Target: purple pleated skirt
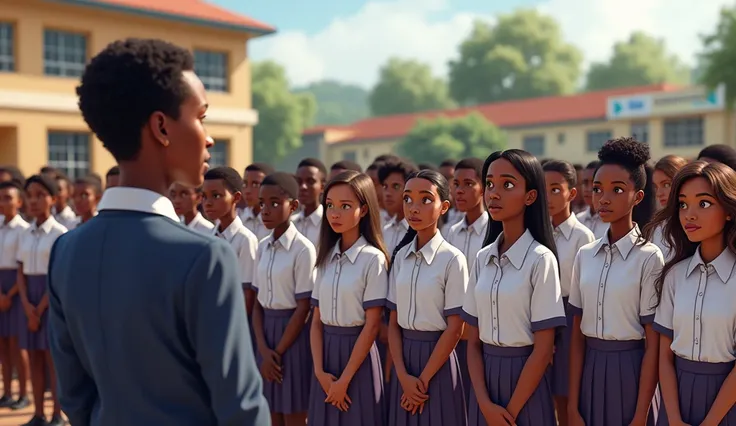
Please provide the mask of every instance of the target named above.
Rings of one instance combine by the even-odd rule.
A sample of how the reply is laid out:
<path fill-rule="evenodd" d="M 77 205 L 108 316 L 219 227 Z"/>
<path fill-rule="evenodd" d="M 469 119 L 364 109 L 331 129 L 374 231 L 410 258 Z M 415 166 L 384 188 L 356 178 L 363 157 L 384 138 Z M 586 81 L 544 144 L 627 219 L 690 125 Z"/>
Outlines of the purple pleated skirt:
<path fill-rule="evenodd" d="M 347 393 L 353 402 L 346 412 L 342 412 L 332 405 L 324 402 L 326 394 L 313 374 L 312 379 L 308 417 L 308 425 L 313 426 L 385 426 L 385 416 L 383 378 L 381 362 L 377 347 L 374 343 L 368 355 L 364 360 L 349 385 Z M 323 370 L 339 378 L 347 364 L 359 335 L 364 327 L 340 327 L 323 325 Z"/>
<path fill-rule="evenodd" d="M 20 316 L 24 314 L 21 302 L 19 297 L 17 294 L 13 297 L 11 306 L 9 310 L 4 312 L 0 312 L 0 338 L 14 337 L 18 335 Z M 4 294 L 7 294 L 14 285 L 15 285 L 17 277 L 17 269 L 4 269 L 0 271 L 0 288 Z"/>
<path fill-rule="evenodd" d="M 394 370 L 391 377 L 389 395 L 390 400 L 388 422 L 388 426 L 418 426 L 445 425 L 462 426 L 467 425 L 466 406 L 460 369 L 456 353 L 453 351 L 445 363 L 429 382 L 427 394 L 429 397 L 421 414 L 417 412 L 414 416 L 399 405 L 403 391 Z M 415 377 L 419 377 L 427 363 L 442 333 L 441 331 L 434 332 L 409 330 L 403 329 L 403 357 L 407 373 Z"/>
<path fill-rule="evenodd" d="M 573 329 L 573 311 L 569 308 L 568 299 L 566 296 L 563 300 L 566 315 L 567 327 L 558 327 L 556 331 L 555 350 L 552 367 L 550 371 L 552 384 L 553 395 L 558 396 L 567 397 L 569 384 L 569 359 L 571 334 Z"/>
<path fill-rule="evenodd" d="M 526 362 L 533 350 L 533 346 L 515 347 L 503 347 L 490 345 L 483 343 L 483 357 L 485 382 L 491 401 L 495 404 L 506 407 L 509 403 Z M 548 374 L 544 374 L 537 388 L 517 416 L 516 426 L 557 426 L 554 403 Z M 474 391 L 471 390 L 471 398 L 469 406 L 469 426 L 488 426 L 480 410 Z"/>
<path fill-rule="evenodd" d="M 39 331 L 31 332 L 28 328 L 28 319 L 23 311 L 19 316 L 20 320 L 18 324 L 18 341 L 20 349 L 31 350 L 47 350 L 49 349 L 47 332 L 48 314 L 48 308 L 41 317 Z M 28 301 L 33 305 L 37 307 L 47 290 L 47 275 L 26 275 L 26 285 Z"/>
<path fill-rule="evenodd" d="M 271 412 L 282 414 L 293 414 L 307 412 L 309 404 L 309 397 L 311 378 L 313 374 L 313 368 L 310 345 L 309 334 L 310 325 L 308 321 L 295 341 L 282 356 L 281 363 L 283 379 L 282 383 L 273 382 L 263 379 L 263 393 L 269 404 Z M 291 309 L 278 310 L 264 309 L 264 319 L 263 323 L 265 338 L 268 347 L 273 349 L 277 346 L 295 310 Z M 259 354 L 258 357 L 259 365 L 262 359 Z"/>
<path fill-rule="evenodd" d="M 726 378 L 734 367 L 734 362 L 722 363 L 711 363 L 692 361 L 676 357 L 675 362 L 680 410 L 683 422 L 690 425 L 700 425 L 709 411 Z M 719 426 L 736 426 L 736 407 L 732 407 L 719 424 Z M 656 426 L 668 426 L 669 423 L 663 401 L 662 400 Z"/>
<path fill-rule="evenodd" d="M 463 387 L 464 396 L 466 404 L 466 408 L 469 407 L 470 397 L 470 390 L 472 386 L 469 373 L 467 359 L 467 340 L 460 340 L 457 345 L 455 350 L 458 360 Z"/>
<path fill-rule="evenodd" d="M 645 340 L 618 341 L 586 337 L 586 350 L 581 381 L 579 407 L 579 412 L 587 425 L 604 426 L 615 426 L 628 425 L 633 420 L 637 404 L 641 366 L 645 348 Z"/>

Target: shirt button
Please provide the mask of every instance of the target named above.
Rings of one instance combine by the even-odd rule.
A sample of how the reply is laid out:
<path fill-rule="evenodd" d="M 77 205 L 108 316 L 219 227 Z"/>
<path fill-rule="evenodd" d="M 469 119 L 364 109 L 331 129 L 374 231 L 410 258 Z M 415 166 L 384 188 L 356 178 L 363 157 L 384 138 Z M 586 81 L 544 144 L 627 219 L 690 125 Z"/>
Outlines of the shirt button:
<path fill-rule="evenodd" d="M 606 264 L 605 262 L 604 267 L 607 268 L 608 266 L 607 262 Z"/>
<path fill-rule="evenodd" d="M 698 320 L 699 320 L 699 316 L 696 316 L 695 319 Z"/>
<path fill-rule="evenodd" d="M 703 296 L 703 293 L 701 292 L 700 291 L 699 296 Z"/>
<path fill-rule="evenodd" d="M 598 320 L 602 320 L 602 318 L 600 317 L 598 317 Z"/>
<path fill-rule="evenodd" d="M 601 283 L 600 285 L 601 289 L 603 287 L 603 283 Z"/>
<path fill-rule="evenodd" d="M 603 304 L 600 302 L 598 302 L 598 305 L 600 306 Z"/>
<path fill-rule="evenodd" d="M 496 330 L 497 329 L 494 325 L 493 329 Z"/>

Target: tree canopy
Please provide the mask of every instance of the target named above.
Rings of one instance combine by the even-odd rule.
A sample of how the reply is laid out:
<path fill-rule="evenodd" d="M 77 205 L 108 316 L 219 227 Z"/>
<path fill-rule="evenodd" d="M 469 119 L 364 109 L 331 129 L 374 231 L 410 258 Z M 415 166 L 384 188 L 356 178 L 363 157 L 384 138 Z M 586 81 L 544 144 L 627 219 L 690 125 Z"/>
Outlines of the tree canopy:
<path fill-rule="evenodd" d="M 722 83 L 726 84 L 726 104 L 732 109 L 736 96 L 736 61 L 736 6 L 732 7 L 724 7 L 721 11 L 718 24 L 714 32 L 704 37 L 704 49 L 700 62 L 703 66 L 702 73 L 700 77 L 703 83 L 712 89 Z"/>
<path fill-rule="evenodd" d="M 314 121 L 314 125 L 345 125 L 368 117 L 370 114 L 368 103 L 368 91 L 356 85 L 346 84 L 331 80 L 327 80 L 313 83 L 303 88 L 295 89 L 294 93 L 311 93 L 315 98 L 317 105 L 317 111 Z"/>

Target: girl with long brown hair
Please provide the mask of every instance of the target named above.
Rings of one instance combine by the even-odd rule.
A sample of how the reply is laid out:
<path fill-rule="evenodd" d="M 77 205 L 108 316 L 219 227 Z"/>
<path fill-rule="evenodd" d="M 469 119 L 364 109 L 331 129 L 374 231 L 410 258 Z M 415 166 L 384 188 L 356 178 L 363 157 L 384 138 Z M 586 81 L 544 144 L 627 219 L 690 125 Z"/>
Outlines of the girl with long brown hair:
<path fill-rule="evenodd" d="M 654 167 L 653 178 L 653 182 L 657 200 L 658 209 L 664 208 L 667 205 L 671 192 L 672 181 L 675 175 L 687 162 L 684 158 L 674 155 L 666 155 L 656 162 Z M 671 254 L 671 249 L 663 238 L 662 225 L 658 226 L 647 226 L 644 232 L 648 240 L 656 244 L 662 252 L 666 261 Z"/>

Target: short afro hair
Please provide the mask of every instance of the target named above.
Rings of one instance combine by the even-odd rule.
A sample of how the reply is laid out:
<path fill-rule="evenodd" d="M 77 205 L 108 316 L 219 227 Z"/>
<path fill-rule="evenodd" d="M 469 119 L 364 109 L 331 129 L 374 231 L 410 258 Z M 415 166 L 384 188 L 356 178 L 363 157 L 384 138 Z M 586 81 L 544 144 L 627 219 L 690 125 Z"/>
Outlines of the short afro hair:
<path fill-rule="evenodd" d="M 103 192 L 101 179 L 92 175 L 86 175 L 88 176 L 78 178 L 74 180 L 74 185 L 78 185 L 91 188 L 96 196 L 100 196 Z"/>
<path fill-rule="evenodd" d="M 120 169 L 117 165 L 112 167 L 107 171 L 106 176 L 106 177 L 115 176 L 119 176 L 120 174 Z"/>
<path fill-rule="evenodd" d="M 257 162 L 249 165 L 245 168 L 245 172 L 250 172 L 248 171 L 256 172 L 260 172 L 265 174 L 263 175 L 268 175 L 274 173 L 274 169 L 271 165 L 264 163 Z"/>
<path fill-rule="evenodd" d="M 239 173 L 234 168 L 223 166 L 221 167 L 216 167 L 207 171 L 204 177 L 204 180 L 222 180 L 226 189 L 232 193 L 242 192 L 244 184 L 243 180 Z"/>
<path fill-rule="evenodd" d="M 280 188 L 289 198 L 294 199 L 298 198 L 298 184 L 294 176 L 288 173 L 280 172 L 276 172 L 265 177 L 260 187 L 269 186 L 275 186 Z"/>
<path fill-rule="evenodd" d="M 87 66 L 76 90 L 82 115 L 88 125 L 101 141 L 103 145 L 118 162 L 135 160 L 141 149 L 141 131 L 152 114 L 158 111 L 174 119 L 180 118 L 180 106 L 191 93 L 183 77 L 182 72 L 193 70 L 194 59 L 188 50 L 162 40 L 129 38 L 111 43 L 91 60 Z"/>
<path fill-rule="evenodd" d="M 304 167 L 314 167 L 318 169 L 323 175 L 323 176 L 327 174 L 327 170 L 323 162 L 318 159 L 314 158 L 303 158 L 298 164 L 297 169 Z"/>
<path fill-rule="evenodd" d="M 386 179 L 392 174 L 397 173 L 401 174 L 406 181 L 410 175 L 418 171 L 418 168 L 414 164 L 404 160 L 395 160 L 393 161 L 387 161 L 383 166 L 379 168 L 378 173 L 379 182 L 380 181 L 382 185 Z"/>
<path fill-rule="evenodd" d="M 342 160 L 335 163 L 331 166 L 331 171 L 338 170 L 349 170 L 356 171 L 360 173 L 363 171 L 361 166 L 357 163 L 353 161 L 347 160 Z"/>
<path fill-rule="evenodd" d="M 31 184 L 35 183 L 43 187 L 52 197 L 57 196 L 59 191 L 57 182 L 51 176 L 41 174 L 37 174 L 32 176 L 27 179 L 23 188 L 27 191 Z"/>
<path fill-rule="evenodd" d="M 650 159 L 650 152 L 649 145 L 640 142 L 630 137 L 623 137 L 607 141 L 601 148 L 598 153 L 598 157 L 600 161 L 599 168 L 604 165 L 611 164 L 620 166 L 629 172 L 637 190 L 643 190 L 647 182 L 647 175 L 645 166 Z"/>
<path fill-rule="evenodd" d="M 469 157 L 461 160 L 455 165 L 455 170 L 468 169 L 474 170 L 479 180 L 483 180 L 482 172 L 484 161 L 478 158 L 473 157 Z"/>

